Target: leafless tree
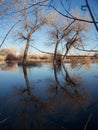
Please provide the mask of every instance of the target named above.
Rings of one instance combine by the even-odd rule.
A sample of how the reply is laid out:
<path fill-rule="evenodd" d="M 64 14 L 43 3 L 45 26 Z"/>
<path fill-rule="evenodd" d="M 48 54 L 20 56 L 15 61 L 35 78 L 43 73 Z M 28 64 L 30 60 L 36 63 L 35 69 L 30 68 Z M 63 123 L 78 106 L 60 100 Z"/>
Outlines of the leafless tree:
<path fill-rule="evenodd" d="M 51 13 L 49 19 L 48 17 L 49 21 L 49 22 L 52 27 L 51 31 L 50 29 L 49 32 L 49 33 L 55 44 L 54 55 L 53 62 L 56 62 L 57 56 L 58 51 L 57 53 L 57 51 L 59 43 L 60 43 L 63 38 L 63 36 L 61 34 L 63 30 L 62 31 L 62 27 L 63 23 L 60 24 L 62 25 L 59 24 L 60 20 L 60 15 L 58 15 L 55 13 Z"/>
<path fill-rule="evenodd" d="M 53 61 L 55 64 L 57 61 L 57 56 L 61 54 L 58 54 L 58 49 L 64 39 L 64 37 L 68 36 L 72 30 L 72 29 L 73 28 L 69 29 L 71 25 L 72 25 L 74 21 L 69 22 L 71 23 L 66 22 L 68 21 L 63 18 L 65 17 L 62 17 L 55 12 L 52 12 L 48 18 L 49 20 L 48 19 L 48 24 L 53 28 L 51 29 L 50 29 L 48 33 L 49 33 L 51 39 L 52 37 L 53 40 L 53 44 L 55 44 L 54 52 L 54 56 Z"/>
<path fill-rule="evenodd" d="M 28 52 L 30 45 L 30 44 L 33 34 L 45 24 L 47 23 L 47 20 L 45 16 L 44 15 L 44 14 L 39 13 L 41 12 L 39 8 L 36 8 L 36 6 L 33 8 L 34 9 L 29 12 L 29 10 L 26 9 L 28 5 L 28 1 L 25 1 L 25 4 L 23 0 L 22 6 L 24 6 L 24 9 L 21 13 L 21 17 L 22 15 L 23 20 L 21 24 L 23 28 L 22 27 L 22 31 L 21 29 L 19 33 L 18 31 L 19 38 L 26 41 L 26 44 L 23 56 L 23 64 L 26 64 L 26 61 Z M 32 13 L 33 17 L 30 15 L 30 12 Z"/>
<path fill-rule="evenodd" d="M 55 5 L 57 5 L 55 0 L 35 0 L 34 2 L 29 0 L 24 0 L 26 1 L 20 0 L 21 1 L 17 0 L 13 1 L 12 0 L 9 2 L 5 2 L 4 0 L 3 4 L 1 0 L 1 4 L 0 6 L 3 6 L 1 7 L 0 16 L 4 14 L 10 15 L 8 14 L 10 14 L 14 16 L 16 14 L 18 15 L 19 14 L 23 15 L 25 22 L 25 31 L 30 31 L 27 33 L 30 33 L 29 36 L 27 36 L 27 34 L 24 34 L 20 32 L 21 37 L 29 42 L 28 38 L 31 37 L 30 35 L 32 35 L 34 31 L 35 30 L 37 30 L 33 28 L 34 30 L 33 30 L 32 34 L 30 32 L 31 30 L 28 22 L 30 19 L 27 17 L 31 15 L 27 15 L 30 14 L 34 15 L 33 12 L 36 12 L 35 15 L 35 16 L 39 17 L 36 14 L 39 14 L 39 8 L 44 9 L 41 7 L 47 7 L 47 6 L 54 9 L 57 12 L 61 15 L 69 19 L 70 23 L 69 21 L 68 29 L 71 22 L 75 21 L 75 22 L 77 21 L 81 23 L 94 23 L 97 29 L 97 23 L 93 16 L 95 15 L 90 13 L 92 13 L 91 9 L 87 0 L 86 1 L 86 5 L 81 7 L 87 7 L 89 11 L 92 18 L 92 20 L 86 19 L 85 19 L 81 16 L 82 17 L 77 17 L 77 14 L 73 14 L 67 10 L 65 5 L 67 1 L 62 2 L 61 0 L 58 0 L 60 4 L 60 5 L 65 11 L 65 13 L 64 13 L 60 10 L 58 10 L 57 6 Z M 74 36 L 71 40 L 69 37 L 70 41 L 68 39 L 68 44 L 66 44 L 66 48 L 67 50 L 65 54 L 66 55 L 68 50 L 71 48 L 72 44 L 76 49 L 81 50 L 88 51 L 83 48 L 81 49 L 75 46 L 74 45 L 73 43 L 77 43 L 75 41 L 76 37 L 75 39 L 76 36 Z M 67 26 L 62 30 L 63 33 L 59 35 L 58 34 L 56 35 L 58 40 L 57 39 L 57 44 L 56 45 L 58 46 L 55 46 L 55 50 L 54 55 L 57 53 L 57 49 L 59 44 L 58 43 L 60 43 L 63 39 L 65 34 L 64 34 L 65 32 L 64 31 Z M 56 32 L 57 30 L 57 33 L 61 33 L 59 27 L 57 28 L 53 25 L 55 29 Z M 27 3 L 27 4 L 24 3 L 28 2 Z M 37 22 L 38 24 L 40 23 L 38 22 Z M 39 19 L 41 18 L 36 18 Z M 34 19 L 33 22 L 34 24 Z M 92 51 L 94 50 L 89 50 Z M 63 59 L 65 58 L 64 56 Z M 38 19 L 37 21 L 39 21 Z M 19 8 L 16 8 L 17 7 Z"/>
<path fill-rule="evenodd" d="M 72 46 L 76 47 L 80 47 L 84 48 L 86 37 L 84 36 L 85 32 L 89 31 L 89 29 L 88 31 L 89 27 L 87 23 L 83 23 L 78 21 L 75 21 L 73 25 L 71 26 L 72 30 L 68 36 L 64 37 L 66 42 L 65 49 L 66 47 L 65 55 L 64 53 L 63 59 L 64 61 L 64 59 L 68 53 L 69 51 L 72 47 Z"/>
<path fill-rule="evenodd" d="M 62 51 L 61 54 L 63 57 L 63 62 L 65 58 L 69 51 L 73 45 L 76 46 L 82 46 L 83 48 L 84 44 L 85 43 L 83 43 L 85 39 L 84 35 L 82 34 L 87 31 L 88 31 L 88 24 L 86 23 L 80 22 L 76 20 L 67 20 L 63 17 L 62 17 L 56 13 L 52 12 L 52 13 L 49 18 L 50 20 L 50 24 L 53 28 L 49 31 L 49 33 L 55 44 L 54 54 L 54 58 L 53 61 L 55 62 L 57 58 L 57 55 L 59 46 L 62 46 L 60 45 L 64 46 L 61 48 L 63 48 L 63 52 L 65 52 L 64 57 Z M 81 17 L 81 14 L 79 13 L 80 14 L 77 13 L 77 16 Z M 87 15 L 83 17 L 85 18 L 83 19 L 87 19 Z M 73 13 L 79 12 L 78 10 L 77 11 L 73 11 L 75 12 Z M 62 44 L 63 42 L 63 45 Z"/>

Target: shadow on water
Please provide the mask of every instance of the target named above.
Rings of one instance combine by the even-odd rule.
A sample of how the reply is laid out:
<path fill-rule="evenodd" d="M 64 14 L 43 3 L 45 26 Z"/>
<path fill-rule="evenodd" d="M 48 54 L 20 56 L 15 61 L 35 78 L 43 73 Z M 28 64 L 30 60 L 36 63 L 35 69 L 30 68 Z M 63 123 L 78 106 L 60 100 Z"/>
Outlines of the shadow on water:
<path fill-rule="evenodd" d="M 52 68 L 53 68 L 54 75 L 54 79 L 50 77 L 50 79 L 45 79 L 48 84 L 48 86 L 44 86 L 48 89 L 45 89 L 43 95 L 41 95 L 42 97 L 38 96 L 35 92 L 34 89 L 36 89 L 35 84 L 31 83 L 30 77 L 29 77 L 27 69 L 29 67 L 25 66 L 22 66 L 23 74 L 25 81 L 26 86 L 23 87 L 21 86 L 12 94 L 11 99 L 11 106 L 9 106 L 8 111 L 8 115 L 11 114 L 9 115 L 8 120 L 1 124 L 0 129 L 5 130 L 9 130 L 7 129 L 14 130 L 43 130 L 74 130 L 72 129 L 79 130 L 91 130 L 93 126 L 92 125 L 90 129 L 89 127 L 89 123 L 91 118 L 93 114 L 91 109 L 92 108 L 88 109 L 90 104 L 90 95 L 88 91 L 85 91 L 85 87 L 82 86 L 84 86 L 82 77 L 76 76 L 73 77 L 69 72 L 65 64 L 61 65 L 56 65 L 54 64 Z M 9 100 L 7 105 L 10 105 L 10 98 Z M 45 98 L 47 99 L 41 98 L 45 96 L 48 98 Z M 41 79 L 40 81 L 40 85 L 42 83 Z"/>

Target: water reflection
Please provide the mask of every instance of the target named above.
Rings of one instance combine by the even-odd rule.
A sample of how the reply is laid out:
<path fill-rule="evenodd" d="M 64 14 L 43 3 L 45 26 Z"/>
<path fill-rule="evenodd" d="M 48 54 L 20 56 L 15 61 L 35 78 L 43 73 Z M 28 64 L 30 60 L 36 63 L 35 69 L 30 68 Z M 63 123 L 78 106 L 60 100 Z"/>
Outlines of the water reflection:
<path fill-rule="evenodd" d="M 1 70 L 6 71 L 12 72 L 17 71 L 17 64 L 13 63 L 2 63 L 4 64 L 0 64 L 0 68 Z"/>
<path fill-rule="evenodd" d="M 43 130 L 44 128 L 42 127 L 44 127 L 41 123 L 43 119 L 42 120 L 42 116 L 45 111 L 45 110 L 49 109 L 47 103 L 43 101 L 39 98 L 33 94 L 32 89 L 30 86 L 30 82 L 29 82 L 27 70 L 26 66 L 23 66 L 23 71 L 24 77 L 26 84 L 26 88 L 24 89 L 19 89 L 18 93 L 20 97 L 21 96 L 22 97 L 22 101 L 20 105 L 21 105 L 20 108 L 17 108 L 18 112 L 17 123 L 16 125 L 19 130 L 24 129 L 22 130 L 27 130 L 34 129 L 36 130 L 39 129 L 37 130 L 41 129 Z M 20 110 L 20 114 L 19 112 Z"/>
<path fill-rule="evenodd" d="M 83 82 L 82 78 L 77 76 L 78 77 L 71 77 L 66 68 L 65 65 L 61 66 L 61 69 L 63 69 L 62 72 L 62 79 L 57 78 L 59 77 L 58 74 L 58 66 L 56 65 L 54 65 L 54 73 L 56 84 L 55 83 L 56 87 L 56 94 L 60 93 L 60 95 L 59 95 L 61 102 L 60 100 L 60 105 L 61 105 L 62 101 L 64 106 L 64 102 L 66 106 L 69 105 L 69 110 L 70 108 L 71 112 L 75 112 L 74 113 L 79 111 L 82 108 L 86 109 L 89 104 L 90 96 L 88 92 L 83 89 L 86 89 L 82 87 L 83 85 L 83 84 L 80 87 L 80 80 L 82 80 L 82 84 L 83 83 Z M 60 86 L 60 90 L 59 88 Z"/>
<path fill-rule="evenodd" d="M 79 59 L 78 57 L 71 57 L 70 61 L 71 59 L 70 65 L 71 63 L 71 68 L 73 69 L 77 67 L 81 67 L 80 68 L 84 65 L 85 66 L 87 71 L 90 69 L 90 64 L 94 61 L 92 60 L 91 59 L 91 58 L 87 56 L 86 58 L 86 56 Z"/>
<path fill-rule="evenodd" d="M 14 90 L 10 95 L 6 97 L 6 101 L 4 106 L 2 101 L 3 108 L 2 111 L 9 117 L 7 121 L 2 124 L 0 126 L 2 130 L 6 130 L 10 129 L 10 130 L 14 129 L 19 130 L 33 130 L 31 129 L 38 130 L 47 130 L 45 129 L 50 130 L 54 129 L 57 130 L 63 130 L 61 129 L 68 130 L 72 130 L 73 128 L 76 130 L 83 130 L 89 116 L 91 112 L 89 108 L 91 101 L 90 93 L 87 90 L 86 84 L 82 75 L 77 74 L 73 76 L 70 69 L 65 65 L 53 65 L 52 67 L 54 74 L 54 76 L 51 74 L 47 77 L 42 70 L 41 78 L 45 75 L 44 79 L 41 79 L 37 81 L 39 82 L 35 82 L 34 77 L 35 79 L 35 73 L 34 71 L 36 70 L 36 74 L 38 72 L 37 77 L 38 75 L 39 77 L 38 65 L 36 69 L 35 70 L 36 67 L 30 67 L 22 66 L 23 74 L 25 82 L 25 85 L 18 86 L 16 90 L 14 86 Z M 49 72 L 51 73 L 49 69 L 51 65 L 47 67 L 47 76 Z M 45 66 L 39 66 L 39 70 L 44 67 L 44 71 L 45 70 Z M 92 127 L 88 129 L 91 130 Z"/>

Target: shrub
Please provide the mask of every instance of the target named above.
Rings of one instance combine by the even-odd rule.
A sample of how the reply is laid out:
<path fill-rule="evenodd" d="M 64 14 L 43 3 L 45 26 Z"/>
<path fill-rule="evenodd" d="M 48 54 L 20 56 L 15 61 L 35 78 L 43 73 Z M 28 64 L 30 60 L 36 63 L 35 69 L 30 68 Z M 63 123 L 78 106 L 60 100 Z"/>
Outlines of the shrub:
<path fill-rule="evenodd" d="M 7 55 L 5 60 L 8 61 L 17 60 L 17 57 L 16 56 L 12 54 L 9 54 Z"/>

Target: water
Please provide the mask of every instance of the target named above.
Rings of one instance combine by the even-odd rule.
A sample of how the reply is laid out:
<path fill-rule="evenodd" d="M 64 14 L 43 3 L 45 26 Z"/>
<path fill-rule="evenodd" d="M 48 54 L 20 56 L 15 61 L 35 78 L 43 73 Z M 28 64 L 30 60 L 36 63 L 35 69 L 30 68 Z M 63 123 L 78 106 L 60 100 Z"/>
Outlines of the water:
<path fill-rule="evenodd" d="M 19 66 L 15 64 L 5 65 L 0 65 L 0 130 L 98 130 L 98 64 L 81 65 L 73 66 L 69 63 L 64 64 L 66 65 L 60 66 L 54 66 L 51 64 L 43 64 L 26 67 Z"/>

